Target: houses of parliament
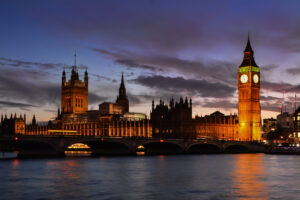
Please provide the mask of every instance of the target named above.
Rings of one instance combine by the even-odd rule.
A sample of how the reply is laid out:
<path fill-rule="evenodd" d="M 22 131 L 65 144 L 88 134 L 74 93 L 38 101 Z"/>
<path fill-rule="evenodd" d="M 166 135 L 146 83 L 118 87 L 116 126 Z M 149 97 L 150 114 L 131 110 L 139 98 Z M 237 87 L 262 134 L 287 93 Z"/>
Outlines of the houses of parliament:
<path fill-rule="evenodd" d="M 81 81 L 79 75 L 78 68 L 75 63 L 71 70 L 71 75 L 68 80 L 64 69 L 62 73 L 61 94 L 61 107 L 58 111 L 56 119 L 50 122 L 46 125 L 40 125 L 36 122 L 36 118 L 34 115 L 31 124 L 26 124 L 26 115 L 22 116 L 1 116 L 1 124 L 0 128 L 1 134 L 40 135 L 67 135 L 111 137 L 156 138 L 192 139 L 201 138 L 215 140 L 260 141 L 261 131 L 260 84 L 260 70 L 254 59 L 254 52 L 252 48 L 248 37 L 247 45 L 244 51 L 244 57 L 242 62 L 238 69 L 237 75 L 238 83 L 238 115 L 225 115 L 221 112 L 217 111 L 209 115 L 192 117 L 192 98 L 180 98 L 177 103 L 173 98 L 166 104 L 162 99 L 156 105 L 153 99 L 149 120 L 145 114 L 130 112 L 130 104 L 127 96 L 124 77 L 122 73 L 118 95 L 115 102 L 102 102 L 97 110 L 88 110 L 88 93 L 89 79 L 87 69 L 85 72 Z"/>

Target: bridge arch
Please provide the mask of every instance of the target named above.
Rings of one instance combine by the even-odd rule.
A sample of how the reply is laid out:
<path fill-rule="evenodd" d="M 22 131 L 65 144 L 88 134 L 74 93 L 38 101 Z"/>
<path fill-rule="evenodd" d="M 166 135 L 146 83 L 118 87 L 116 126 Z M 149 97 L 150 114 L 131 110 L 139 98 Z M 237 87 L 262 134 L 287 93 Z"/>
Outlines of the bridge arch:
<path fill-rule="evenodd" d="M 187 153 L 194 154 L 205 154 L 220 153 L 222 152 L 222 148 L 220 148 L 217 144 L 203 143 L 194 143 L 196 144 L 191 144 L 186 150 Z"/>
<path fill-rule="evenodd" d="M 109 155 L 127 155 L 132 154 L 134 153 L 128 144 L 121 141 L 101 140 L 83 140 L 79 141 L 76 141 L 68 143 L 64 148 L 66 150 L 68 147 L 77 143 L 79 143 L 87 145 L 90 149 L 92 156 Z"/>
<path fill-rule="evenodd" d="M 233 145 L 228 145 L 225 149 L 225 153 L 250 153 L 251 151 L 251 150 L 247 145 L 243 144 L 231 144 Z"/>
<path fill-rule="evenodd" d="M 62 155 L 63 157 L 63 153 L 58 152 L 57 148 L 53 145 L 50 143 L 42 141 L 34 141 L 36 140 L 29 141 L 24 140 L 16 142 L 16 148 L 18 151 L 18 157 L 36 157 L 43 156 L 41 157 L 48 156 L 57 156 Z"/>
<path fill-rule="evenodd" d="M 171 142 L 167 142 L 162 140 L 160 141 L 156 141 L 146 142 L 141 144 L 144 148 L 145 154 L 149 155 L 153 155 L 170 154 L 180 154 L 184 152 L 184 149 L 178 144 Z"/>
<path fill-rule="evenodd" d="M 81 143 L 76 143 L 72 144 L 66 148 L 64 152 L 65 156 L 90 156 L 92 152 L 92 149 L 87 144 Z"/>

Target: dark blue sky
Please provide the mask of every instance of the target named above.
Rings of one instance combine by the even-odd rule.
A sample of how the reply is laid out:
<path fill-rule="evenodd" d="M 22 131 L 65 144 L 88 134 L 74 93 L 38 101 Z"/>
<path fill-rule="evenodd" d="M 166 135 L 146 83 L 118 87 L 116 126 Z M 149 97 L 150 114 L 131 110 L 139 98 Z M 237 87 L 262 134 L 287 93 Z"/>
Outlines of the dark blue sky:
<path fill-rule="evenodd" d="M 261 101 L 263 117 L 274 116 L 278 113 L 284 90 L 287 110 L 292 111 L 292 98 L 300 92 L 299 80 L 300 70 L 300 22 L 299 1 L 173 1 L 111 1 L 72 0 L 27 1 L 1 0 L 0 5 L 0 109 L 1 113 L 26 113 L 30 116 L 35 112 L 39 120 L 46 120 L 54 117 L 60 102 L 60 88 L 62 67 L 74 64 L 73 54 L 76 49 L 78 65 L 87 66 L 90 76 L 89 101 L 90 109 L 96 109 L 98 104 L 104 101 L 115 101 L 117 95 L 121 72 L 124 72 L 125 76 L 131 111 L 141 112 L 149 114 L 152 97 L 157 101 L 161 98 L 168 102 L 170 97 L 188 96 L 194 99 L 194 115 L 204 115 L 219 109 L 226 114 L 237 111 L 237 69 L 242 60 L 243 52 L 249 32 L 257 63 L 261 69 Z"/>

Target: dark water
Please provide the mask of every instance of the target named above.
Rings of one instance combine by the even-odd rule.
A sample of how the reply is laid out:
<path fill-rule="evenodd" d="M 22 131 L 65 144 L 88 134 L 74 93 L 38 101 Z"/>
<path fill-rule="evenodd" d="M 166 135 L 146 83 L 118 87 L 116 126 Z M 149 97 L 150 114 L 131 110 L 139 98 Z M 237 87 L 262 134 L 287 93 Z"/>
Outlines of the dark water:
<path fill-rule="evenodd" d="M 13 159 L 0 161 L 0 199 L 127 199 L 162 199 L 166 200 L 173 199 L 287 199 L 300 199 L 300 156 L 284 156 L 257 154 L 237 154 L 233 155 L 192 155 L 170 156 L 124 157 L 78 158 L 52 159 Z"/>

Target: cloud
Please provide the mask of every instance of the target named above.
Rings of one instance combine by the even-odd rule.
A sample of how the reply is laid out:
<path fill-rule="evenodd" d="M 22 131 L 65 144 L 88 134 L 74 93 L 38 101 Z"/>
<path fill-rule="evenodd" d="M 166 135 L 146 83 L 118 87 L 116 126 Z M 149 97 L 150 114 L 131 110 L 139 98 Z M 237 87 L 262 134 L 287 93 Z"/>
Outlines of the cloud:
<path fill-rule="evenodd" d="M 236 76 L 238 63 L 235 63 L 217 60 L 212 60 L 206 61 L 202 60 L 189 60 L 163 55 L 146 55 L 136 54 L 132 52 L 123 52 L 122 50 L 112 51 L 105 50 L 101 49 L 92 48 L 90 49 L 94 51 L 107 56 L 113 60 L 117 63 L 125 66 L 128 68 L 146 70 L 150 71 L 155 74 L 167 73 L 168 74 L 176 73 L 188 78 L 194 78 L 192 79 L 200 78 L 205 79 L 211 81 L 215 81 L 232 85 L 236 85 Z"/>
<path fill-rule="evenodd" d="M 139 64 L 132 60 L 128 59 L 116 59 L 115 62 L 125 66 L 129 68 L 134 68 L 147 70 L 156 71 L 163 71 L 163 70 L 157 67 L 152 66 L 143 64 Z"/>
<path fill-rule="evenodd" d="M 282 93 L 283 92 L 289 92 L 293 93 L 294 92 L 299 93 L 300 91 L 300 85 L 294 85 L 287 83 L 283 82 L 279 83 L 265 81 L 261 81 L 261 87 L 264 91 L 265 90 L 276 92 Z"/>
<path fill-rule="evenodd" d="M 24 103 L 17 102 L 7 101 L 0 101 L 0 107 L 4 107 L 17 108 L 25 108 L 36 107 L 35 105 Z"/>
<path fill-rule="evenodd" d="M 91 78 L 91 76 L 95 78 L 95 81 L 103 81 L 101 80 L 109 81 L 113 81 L 111 82 L 115 81 L 111 79 L 111 78 L 97 74 L 91 73 L 89 73 L 89 78 Z"/>
<path fill-rule="evenodd" d="M 270 64 L 268 65 L 264 65 L 260 67 L 260 70 L 264 72 L 261 73 L 267 72 L 270 72 L 274 70 L 279 68 L 279 66 L 274 64 Z"/>
<path fill-rule="evenodd" d="M 66 66 L 65 64 L 59 63 L 45 63 L 37 62 L 27 61 L 12 59 L 1 57 L 0 58 L 0 66 L 10 66 L 15 67 L 32 68 L 38 68 L 43 70 L 47 70 L 60 69 L 64 66 Z"/>
<path fill-rule="evenodd" d="M 203 107 L 210 108 L 217 108 L 226 109 L 224 110 L 229 109 L 227 110 L 233 109 L 237 109 L 238 107 L 238 103 L 235 101 L 230 100 L 226 99 L 222 100 L 214 100 L 206 101 L 202 103 L 199 104 Z"/>
<path fill-rule="evenodd" d="M 58 76 L 56 79 L 57 82 L 53 83 L 51 79 L 53 77 L 49 73 L 37 71 L 34 69 L 12 68 L 2 68 L 0 75 L 0 104 L 4 105 L 5 101 L 7 107 L 16 107 L 21 108 L 40 107 L 55 106 L 60 105 L 61 97 L 61 87 Z M 90 91 L 89 94 L 89 103 L 93 104 L 101 101 L 106 99 Z M 24 102 L 22 103 L 13 103 L 15 102 Z"/>
<path fill-rule="evenodd" d="M 99 104 L 104 101 L 107 100 L 107 97 L 100 96 L 92 92 L 89 92 L 88 97 L 88 103 L 90 104 L 94 104 L 98 103 Z"/>
<path fill-rule="evenodd" d="M 272 96 L 265 96 L 261 95 L 260 98 L 261 101 L 268 101 L 266 102 L 271 101 L 282 101 L 282 98 L 280 98 Z"/>
<path fill-rule="evenodd" d="M 6 99 L 6 101 L 14 99 L 14 100 L 27 102 L 31 104 L 42 105 L 50 103 L 51 104 L 57 104 L 59 101 L 59 97 L 60 89 L 59 85 L 47 81 L 47 77 L 44 77 L 42 73 L 39 76 L 31 70 L 4 69 L 3 69 L 0 75 L 0 92 L 2 99 Z"/>
<path fill-rule="evenodd" d="M 300 68 L 298 67 L 294 68 L 292 68 L 286 69 L 286 72 L 290 75 L 296 76 L 300 74 Z"/>
<path fill-rule="evenodd" d="M 136 79 L 133 79 L 132 82 L 143 85 L 148 87 L 157 89 L 161 92 L 166 91 L 172 92 L 176 94 L 180 93 L 189 94 L 189 96 L 195 95 L 195 93 L 200 95 L 203 97 L 214 97 L 219 98 L 228 97 L 232 96 L 236 89 L 225 84 L 209 82 L 205 80 L 187 79 L 180 77 L 166 77 L 158 75 L 153 76 L 140 76 Z"/>

